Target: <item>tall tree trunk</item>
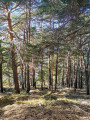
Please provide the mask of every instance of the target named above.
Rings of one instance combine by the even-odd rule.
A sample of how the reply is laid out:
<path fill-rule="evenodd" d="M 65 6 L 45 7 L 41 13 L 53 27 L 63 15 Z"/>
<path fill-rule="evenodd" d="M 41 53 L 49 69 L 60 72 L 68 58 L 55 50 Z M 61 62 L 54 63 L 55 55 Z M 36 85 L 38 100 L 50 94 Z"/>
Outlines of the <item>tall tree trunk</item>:
<path fill-rule="evenodd" d="M 27 88 L 26 92 L 29 93 L 30 89 L 30 85 L 29 76 L 29 65 L 27 63 Z"/>
<path fill-rule="evenodd" d="M 49 57 L 49 61 L 48 59 L 49 64 L 48 62 L 49 74 L 49 88 L 50 90 L 52 86 L 51 73 L 51 68 L 50 64 L 51 66 L 50 61 L 50 54 Z"/>
<path fill-rule="evenodd" d="M 44 82 L 43 77 L 43 56 L 42 54 L 41 56 L 41 88 L 43 91 L 43 86 Z M 40 26 L 41 34 L 41 41 L 43 41 L 43 19 L 42 21 L 43 17 L 42 15 L 41 24 L 41 28 Z M 43 50 L 42 53 L 43 54 Z"/>
<path fill-rule="evenodd" d="M 69 87 L 69 59 L 68 50 L 67 53 L 67 68 L 66 79 L 67 87 Z"/>
<path fill-rule="evenodd" d="M 58 47 L 57 49 L 56 59 L 56 63 L 55 74 L 55 92 L 57 88 L 57 83 L 58 71 Z"/>
<path fill-rule="evenodd" d="M 76 93 L 76 83 L 75 70 L 75 57 L 73 57 L 73 82 L 74 90 Z"/>
<path fill-rule="evenodd" d="M 13 39 L 12 28 L 10 16 L 10 13 L 8 13 L 8 19 L 7 20 L 8 22 L 9 34 L 11 42 L 11 50 L 12 64 L 13 75 L 15 87 L 16 93 L 20 93 L 19 85 L 18 80 L 17 66 L 16 64 L 15 57 L 15 51 Z"/>
<path fill-rule="evenodd" d="M 80 84 L 80 89 L 82 89 L 82 85 L 83 87 L 82 82 L 82 59 L 80 57 L 80 70 L 79 74 Z"/>
<path fill-rule="evenodd" d="M 23 73 L 23 64 L 21 60 L 21 76 L 22 88 L 24 91 L 24 84 Z"/>
<path fill-rule="evenodd" d="M 86 71 L 85 69 L 86 73 L 86 79 L 87 91 L 87 95 L 90 95 L 90 81 L 89 68 L 89 60 L 90 52 L 89 54 L 90 50 L 89 46 L 88 44 L 87 56 L 87 60 Z"/>
<path fill-rule="evenodd" d="M 31 0 L 29 2 L 29 4 L 30 8 L 28 10 L 27 6 L 28 2 L 26 2 L 26 21 L 27 35 L 27 43 L 30 43 L 30 34 L 31 30 L 30 32 L 31 19 Z M 29 80 L 30 76 L 29 78 L 30 73 L 29 68 L 29 62 L 27 65 L 27 91 L 25 92 L 29 93 L 30 89 L 30 82 Z"/>
<path fill-rule="evenodd" d="M 64 86 L 64 60 L 63 62 L 63 70 L 62 81 L 62 86 Z"/>
<path fill-rule="evenodd" d="M 72 77 L 71 74 L 72 76 L 71 64 L 71 58 L 69 58 L 69 87 L 72 87 Z"/>
<path fill-rule="evenodd" d="M 51 78 L 52 88 L 53 90 L 53 74 L 54 62 L 54 55 L 52 55 L 51 68 Z"/>
<path fill-rule="evenodd" d="M 33 86 L 34 87 L 36 88 L 36 84 L 35 77 L 35 72 L 34 63 L 34 59 L 32 54 L 32 63 L 33 65 L 32 70 L 32 74 Z"/>
<path fill-rule="evenodd" d="M 77 67 L 75 80 L 75 84 L 74 88 L 77 89 L 77 79 L 78 67 Z"/>
<path fill-rule="evenodd" d="M 0 42 L 0 92 L 3 92 L 3 88 L 2 75 L 2 53 L 1 44 L 1 40 Z"/>
<path fill-rule="evenodd" d="M 32 68 L 33 74 L 33 88 L 34 86 L 36 90 L 36 86 L 35 75 L 35 70 L 36 69 Z"/>
<path fill-rule="evenodd" d="M 25 87 L 26 89 L 26 83 L 27 81 L 26 78 L 27 80 L 26 75 L 27 75 L 26 70 L 26 65 L 25 63 L 24 75 L 24 81 Z"/>
<path fill-rule="evenodd" d="M 41 66 L 41 90 L 43 90 L 43 57 L 42 55 L 42 59 L 41 63 L 42 61 Z"/>
<path fill-rule="evenodd" d="M 86 87 L 87 95 L 89 95 L 90 93 L 90 81 L 89 70 L 88 72 L 89 68 L 89 53 L 90 49 L 88 50 L 87 51 L 87 63 L 85 65 L 84 57 L 84 53 L 83 56 L 83 62 L 85 71 L 86 83 Z M 83 52 L 82 51 L 82 53 L 83 53 Z"/>
<path fill-rule="evenodd" d="M 54 63 L 54 47 L 52 48 L 53 54 L 51 60 L 51 78 L 52 90 L 53 88 L 53 75 Z M 54 16 L 53 18 L 53 41 L 54 39 Z M 51 18 L 50 20 L 50 29 L 51 27 Z"/>

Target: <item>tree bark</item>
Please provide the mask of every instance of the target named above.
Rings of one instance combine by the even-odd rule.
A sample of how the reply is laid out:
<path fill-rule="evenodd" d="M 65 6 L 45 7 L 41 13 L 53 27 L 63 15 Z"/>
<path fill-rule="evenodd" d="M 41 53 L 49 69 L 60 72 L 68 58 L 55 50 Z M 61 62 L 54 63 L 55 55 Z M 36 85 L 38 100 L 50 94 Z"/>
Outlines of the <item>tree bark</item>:
<path fill-rule="evenodd" d="M 64 60 L 63 62 L 63 70 L 62 81 L 62 85 L 64 88 Z"/>
<path fill-rule="evenodd" d="M 24 75 L 24 81 L 25 87 L 26 89 L 26 83 L 27 81 L 26 78 L 27 80 L 26 75 L 27 75 L 26 72 L 26 66 L 25 64 Z"/>
<path fill-rule="evenodd" d="M 27 63 L 27 88 L 26 92 L 29 93 L 30 89 L 30 85 L 29 76 L 29 65 Z"/>
<path fill-rule="evenodd" d="M 48 59 L 49 64 L 48 62 L 49 75 L 49 89 L 51 89 L 52 85 L 51 75 L 51 71 L 50 58 L 50 54 L 49 57 L 49 61 Z"/>
<path fill-rule="evenodd" d="M 3 87 L 2 74 L 2 55 L 1 44 L 1 40 L 0 42 L 0 92 L 3 92 Z"/>
<path fill-rule="evenodd" d="M 33 76 L 32 80 L 33 78 L 33 88 L 34 86 L 36 90 L 36 86 L 35 75 L 35 70 L 36 69 L 32 68 L 33 73 L 32 77 Z"/>
<path fill-rule="evenodd" d="M 24 84 L 23 73 L 23 64 L 21 60 L 21 76 L 22 88 L 24 91 Z"/>
<path fill-rule="evenodd" d="M 57 88 L 57 82 L 58 70 L 58 47 L 57 49 L 56 59 L 56 63 L 55 76 L 55 92 Z"/>
<path fill-rule="evenodd" d="M 9 35 L 11 42 L 11 50 L 12 64 L 13 75 L 15 87 L 16 93 L 20 93 L 19 85 L 18 80 L 17 66 L 16 64 L 15 57 L 15 51 L 13 38 L 12 29 L 11 21 L 10 17 L 10 13 L 8 13 L 8 18 L 7 19 L 9 31 Z"/>
<path fill-rule="evenodd" d="M 31 29 L 30 31 L 31 19 L 31 0 L 29 2 L 30 9 L 27 8 L 27 4 L 28 4 L 26 0 L 26 28 L 27 30 L 26 29 L 27 35 L 27 41 L 25 42 L 30 43 L 30 35 Z M 27 71 L 27 88 L 26 92 L 29 93 L 30 89 L 30 81 L 29 80 L 30 76 L 29 78 L 30 73 L 29 68 L 29 62 L 27 65 L 27 69 L 26 67 Z M 28 10 L 27 11 L 27 9 L 28 9 Z M 28 14 L 27 15 L 27 13 L 28 13 Z"/>
<path fill-rule="evenodd" d="M 41 63 L 42 61 L 41 66 L 41 90 L 43 90 L 43 57 L 42 55 L 42 59 Z"/>
<path fill-rule="evenodd" d="M 68 50 L 67 53 L 67 68 L 66 79 L 67 87 L 69 87 L 69 59 Z"/>
<path fill-rule="evenodd" d="M 86 91 L 88 96 L 90 93 L 90 78 L 88 69 L 89 65 L 89 53 L 90 49 L 88 50 L 87 51 L 87 63 L 85 65 L 84 57 L 84 53 L 83 56 L 83 62 L 85 71 L 86 83 Z M 83 52 L 82 51 L 82 53 L 83 53 Z"/>
<path fill-rule="evenodd" d="M 54 62 L 54 55 L 52 55 L 51 68 L 51 78 L 52 88 L 53 90 L 53 74 Z"/>

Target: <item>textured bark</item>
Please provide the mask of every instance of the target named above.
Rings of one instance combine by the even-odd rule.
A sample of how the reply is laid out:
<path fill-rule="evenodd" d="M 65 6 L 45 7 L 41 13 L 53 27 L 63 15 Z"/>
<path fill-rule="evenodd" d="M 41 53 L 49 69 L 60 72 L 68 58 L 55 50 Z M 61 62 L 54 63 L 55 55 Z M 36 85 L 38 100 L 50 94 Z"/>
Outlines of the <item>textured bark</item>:
<path fill-rule="evenodd" d="M 18 80 L 17 66 L 16 64 L 15 57 L 15 50 L 13 40 L 12 28 L 10 16 L 10 13 L 8 13 L 8 19 L 7 19 L 9 31 L 9 35 L 11 42 L 11 50 L 12 64 L 13 76 L 14 80 L 16 93 L 20 93 L 19 85 Z"/>
<path fill-rule="evenodd" d="M 21 61 L 21 79 L 22 85 L 22 89 L 24 89 L 24 83 L 23 72 L 23 63 Z"/>
<path fill-rule="evenodd" d="M 79 73 L 80 85 L 80 89 L 84 88 L 83 87 L 82 82 L 82 62 L 80 57 L 80 69 Z"/>
<path fill-rule="evenodd" d="M 29 65 L 27 63 L 27 88 L 26 92 L 29 93 L 30 89 L 30 85 L 29 76 Z"/>
<path fill-rule="evenodd" d="M 49 57 L 49 61 L 48 59 L 49 65 L 48 63 L 49 75 L 49 88 L 50 90 L 52 86 L 51 73 L 51 69 L 50 58 L 50 54 Z"/>
<path fill-rule="evenodd" d="M 89 48 L 87 51 L 87 63 L 85 71 L 86 71 L 86 79 L 87 91 L 87 95 L 90 95 L 90 81 L 89 68 L 89 58 L 90 52 L 89 54 L 90 50 Z M 90 46 L 89 45 L 89 47 L 90 47 Z"/>
<path fill-rule="evenodd" d="M 26 80 L 27 82 L 26 77 L 26 66 L 25 64 L 24 76 L 25 77 L 24 79 L 25 89 L 26 87 Z"/>
<path fill-rule="evenodd" d="M 53 50 L 53 54 L 51 60 L 51 78 L 52 90 L 53 88 L 53 75 L 54 63 L 54 47 L 51 49 Z M 53 41 L 54 39 L 54 16 L 53 18 Z M 50 29 L 51 27 L 51 18 L 50 20 Z"/>
<path fill-rule="evenodd" d="M 62 86 L 64 86 L 64 60 L 63 62 L 63 70 L 62 81 Z"/>
<path fill-rule="evenodd" d="M 0 92 L 3 92 L 3 82 L 2 82 L 2 50 L 0 49 Z M 0 48 L 1 48 L 1 43 L 0 43 Z M 1 41 L 0 41 L 1 42 Z"/>
<path fill-rule="evenodd" d="M 58 47 L 57 49 L 56 59 L 56 63 L 55 74 L 55 92 L 57 88 L 57 81 L 58 69 Z"/>
<path fill-rule="evenodd" d="M 35 72 L 34 63 L 34 59 L 32 54 L 32 65 L 33 63 L 32 72 L 32 79 L 33 87 L 37 88 L 36 87 L 36 83 L 35 78 Z"/>
<path fill-rule="evenodd" d="M 76 83 L 75 70 L 75 57 L 73 57 L 73 82 L 74 90 L 76 93 Z"/>
<path fill-rule="evenodd" d="M 32 77 L 33 81 L 33 87 L 37 88 L 36 87 L 35 75 L 35 70 L 36 69 L 32 68 L 33 73 Z"/>
<path fill-rule="evenodd" d="M 30 35 L 31 29 L 30 31 L 31 19 L 31 0 L 29 2 L 30 9 L 27 9 L 27 6 L 28 2 L 26 2 L 26 27 L 27 31 L 26 29 L 27 37 L 27 41 L 25 42 L 30 43 Z M 27 84 L 26 88 L 27 86 L 27 91 L 25 92 L 29 93 L 30 89 L 30 80 L 29 82 L 30 75 L 29 77 L 30 73 L 29 68 L 29 62 L 27 65 L 27 69 L 26 67 L 27 71 Z"/>
<path fill-rule="evenodd" d="M 43 64 L 42 62 L 41 64 L 41 88 L 43 91 Z M 43 58 L 42 56 L 42 61 L 43 63 Z"/>
<path fill-rule="evenodd" d="M 75 83 L 75 89 L 77 89 L 77 74 L 78 70 L 76 70 L 76 74 Z"/>
<path fill-rule="evenodd" d="M 89 68 L 89 56 L 90 52 L 89 54 L 90 49 L 88 50 L 87 51 L 87 63 L 85 65 L 84 57 L 84 53 L 83 56 L 83 62 L 85 71 L 86 83 L 86 90 L 88 96 L 90 93 L 90 78 L 89 71 L 90 73 L 88 66 Z"/>
<path fill-rule="evenodd" d="M 67 53 L 67 68 L 66 79 L 67 87 L 69 87 L 69 59 L 68 50 Z"/>
<path fill-rule="evenodd" d="M 53 90 L 53 75 L 54 63 L 54 55 L 52 55 L 51 66 L 51 76 L 52 88 Z"/>

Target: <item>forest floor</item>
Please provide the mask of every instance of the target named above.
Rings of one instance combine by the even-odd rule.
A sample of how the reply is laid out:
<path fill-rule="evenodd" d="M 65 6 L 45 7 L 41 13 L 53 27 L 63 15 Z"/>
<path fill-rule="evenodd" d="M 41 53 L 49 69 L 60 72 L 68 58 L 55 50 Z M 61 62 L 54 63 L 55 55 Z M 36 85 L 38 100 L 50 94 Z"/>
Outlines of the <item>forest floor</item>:
<path fill-rule="evenodd" d="M 46 89 L 42 91 L 40 89 L 32 90 L 31 89 L 30 94 L 26 94 L 24 90 L 24 93 L 22 90 L 21 94 L 13 94 L 13 93 L 9 91 L 2 94 L 0 94 L 0 120 L 90 120 L 90 96 L 87 96 L 84 90 L 77 90 L 76 94 L 75 92 L 74 94 L 73 89 L 64 88 L 62 89 L 61 89 L 56 92 L 50 92 L 50 91 Z"/>

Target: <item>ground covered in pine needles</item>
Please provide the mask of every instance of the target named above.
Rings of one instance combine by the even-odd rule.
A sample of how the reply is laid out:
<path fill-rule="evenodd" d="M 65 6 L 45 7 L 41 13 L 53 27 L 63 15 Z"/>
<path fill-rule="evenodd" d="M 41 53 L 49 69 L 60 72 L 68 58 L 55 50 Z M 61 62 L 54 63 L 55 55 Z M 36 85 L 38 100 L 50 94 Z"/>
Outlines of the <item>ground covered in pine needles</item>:
<path fill-rule="evenodd" d="M 7 90 L 8 92 L 3 93 L 5 94 L 0 94 L 0 120 L 89 120 L 90 118 L 90 96 L 85 95 L 85 94 L 84 90 L 77 90 L 77 91 L 75 94 L 72 89 L 70 89 L 64 88 L 66 89 L 61 89 L 56 92 L 52 91 L 51 93 L 50 91 L 46 89 L 42 91 L 40 89 L 32 90 L 31 90 L 30 94 L 26 94 L 25 91 L 22 91 L 20 95 L 16 94 L 14 94 L 8 90 Z"/>

